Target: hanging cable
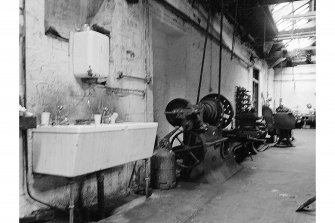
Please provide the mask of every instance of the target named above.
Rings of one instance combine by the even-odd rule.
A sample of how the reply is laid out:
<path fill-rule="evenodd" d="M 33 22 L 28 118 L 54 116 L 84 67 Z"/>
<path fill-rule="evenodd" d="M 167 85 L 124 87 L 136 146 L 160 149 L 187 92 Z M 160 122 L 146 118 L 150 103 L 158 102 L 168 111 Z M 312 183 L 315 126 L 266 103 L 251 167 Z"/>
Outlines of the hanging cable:
<path fill-rule="evenodd" d="M 203 53 L 201 67 L 199 82 L 197 96 L 196 104 L 200 103 L 199 102 L 200 93 L 201 89 L 202 80 L 204 64 L 206 52 L 208 36 L 210 20 L 210 0 L 208 3 L 208 14 L 207 23 L 205 39 Z"/>
<path fill-rule="evenodd" d="M 237 22 L 234 24 L 233 38 L 232 43 L 231 57 L 231 61 L 233 59 L 233 55 L 235 42 L 235 37 L 237 26 Z M 235 12 L 235 21 L 237 21 L 237 17 L 238 7 L 238 0 L 236 1 Z"/>
<path fill-rule="evenodd" d="M 265 49 L 266 51 L 265 47 L 265 44 L 266 40 L 265 42 L 266 34 L 266 20 L 264 20 L 264 24 L 263 27 L 264 25 L 263 30 L 263 56 L 265 59 Z"/>
<path fill-rule="evenodd" d="M 294 92 L 296 89 L 296 84 L 294 71 L 294 67 L 292 64 L 292 77 L 294 85 Z"/>
<path fill-rule="evenodd" d="M 269 79 L 268 66 L 266 70 L 265 71 L 265 72 L 267 83 L 267 90 L 266 99 L 268 99 L 269 95 Z"/>
<path fill-rule="evenodd" d="M 281 74 L 280 89 L 280 94 L 279 105 L 283 104 L 282 103 L 282 87 L 283 79 L 282 70 L 283 70 L 282 63 L 284 62 L 281 62 Z"/>
<path fill-rule="evenodd" d="M 221 0 L 221 12 L 220 29 L 220 44 L 219 61 L 219 73 L 218 90 L 218 96 L 220 95 L 221 89 L 221 74 L 222 58 L 222 37 L 223 21 L 223 0 Z"/>
<path fill-rule="evenodd" d="M 266 29 L 266 21 L 264 18 L 263 33 L 263 57 L 265 58 L 266 55 L 264 54 L 266 53 L 265 50 L 266 50 L 265 47 Z M 268 99 L 269 95 L 269 82 L 268 71 L 268 67 L 265 71 L 266 78 L 267 82 L 267 89 L 266 100 Z"/>

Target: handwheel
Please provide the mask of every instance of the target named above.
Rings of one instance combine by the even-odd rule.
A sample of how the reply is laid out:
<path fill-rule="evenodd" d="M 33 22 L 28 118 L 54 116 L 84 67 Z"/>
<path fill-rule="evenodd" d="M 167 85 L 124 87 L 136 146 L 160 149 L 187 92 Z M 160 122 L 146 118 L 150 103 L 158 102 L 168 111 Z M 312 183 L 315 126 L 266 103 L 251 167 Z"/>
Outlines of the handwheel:
<path fill-rule="evenodd" d="M 171 140 L 172 150 L 175 154 L 176 158 L 176 163 L 179 168 L 184 169 L 191 169 L 200 163 L 204 158 L 205 150 L 204 151 L 205 146 L 205 142 L 203 138 L 199 134 L 192 132 L 188 132 L 187 136 L 184 135 L 184 131 L 180 131 L 180 132 L 173 136 Z M 180 138 L 181 134 L 183 134 L 184 138 L 182 141 Z"/>

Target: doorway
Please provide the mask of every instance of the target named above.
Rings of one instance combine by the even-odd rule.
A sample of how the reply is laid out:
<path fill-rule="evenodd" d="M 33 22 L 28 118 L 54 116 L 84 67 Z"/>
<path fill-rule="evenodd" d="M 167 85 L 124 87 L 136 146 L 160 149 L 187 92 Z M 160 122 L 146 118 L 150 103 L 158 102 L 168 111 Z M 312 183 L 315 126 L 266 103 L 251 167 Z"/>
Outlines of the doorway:
<path fill-rule="evenodd" d="M 255 68 L 253 68 L 253 73 L 252 90 L 253 106 L 257 114 L 258 114 L 259 98 L 259 70 Z"/>
<path fill-rule="evenodd" d="M 186 81 L 184 61 L 180 59 L 180 55 L 183 55 L 186 49 L 186 45 L 183 40 L 185 40 L 183 31 L 179 30 L 170 24 L 169 25 L 157 18 L 153 17 L 152 24 L 152 37 L 153 59 L 153 91 L 154 121 L 158 123 L 157 135 L 160 140 L 163 137 L 168 133 L 174 129 L 174 127 L 170 125 L 166 119 L 164 112 L 167 105 L 172 99 L 179 98 L 185 98 L 186 94 Z"/>

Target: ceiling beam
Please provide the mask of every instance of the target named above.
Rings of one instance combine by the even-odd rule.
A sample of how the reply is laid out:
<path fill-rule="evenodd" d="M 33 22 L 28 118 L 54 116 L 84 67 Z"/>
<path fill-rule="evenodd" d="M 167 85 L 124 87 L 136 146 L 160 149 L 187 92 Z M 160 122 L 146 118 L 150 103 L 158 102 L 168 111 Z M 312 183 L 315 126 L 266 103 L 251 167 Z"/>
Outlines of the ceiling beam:
<path fill-rule="evenodd" d="M 257 2 L 261 5 L 268 5 L 277 4 L 289 2 L 300 1 L 302 0 L 258 0 Z"/>
<path fill-rule="evenodd" d="M 241 2 L 241 6 L 242 4 L 246 5 L 251 3 L 252 2 L 256 2 L 257 4 L 257 1 L 259 5 L 270 5 L 283 3 L 290 2 L 299 1 L 303 1 L 301 0 L 258 0 L 254 1 L 248 0 L 239 0 L 239 5 Z M 224 4 L 231 4 L 237 1 L 238 0 L 224 0 Z"/>
<path fill-rule="evenodd" d="M 278 36 L 274 38 L 273 37 L 273 41 L 279 41 L 291 39 L 305 38 L 314 37 L 316 36 L 316 32 L 305 32 L 301 33 L 297 33 L 292 35 L 288 35 Z"/>
<path fill-rule="evenodd" d="M 301 51 L 312 51 L 310 50 L 315 51 L 316 50 L 316 46 L 309 46 L 307 47 L 301 48 L 294 50 L 292 50 L 292 52 Z M 290 50 L 289 52 L 291 52 Z"/>
<path fill-rule="evenodd" d="M 316 18 L 316 14 L 314 10 L 313 12 L 309 12 L 304 14 L 296 15 L 291 15 L 283 16 L 282 19 L 287 20 L 295 20 L 304 18 L 309 19 L 314 19 Z"/>
<path fill-rule="evenodd" d="M 273 41 L 274 43 L 281 42 L 283 40 L 296 39 L 301 38 L 305 38 L 314 37 L 316 36 L 316 32 L 302 32 L 304 33 L 299 33 L 288 35 L 282 35 L 271 38 L 265 41 Z M 263 44 L 262 40 L 258 40 L 256 44 L 257 45 L 259 46 Z"/>
<path fill-rule="evenodd" d="M 277 65 L 286 60 L 286 58 L 278 58 L 276 62 L 271 65 L 270 64 L 270 69 L 273 68 Z"/>
<path fill-rule="evenodd" d="M 287 14 L 288 15 L 293 15 L 294 13 L 295 12 L 306 5 L 309 4 L 308 2 L 304 4 L 303 4 L 297 8 L 294 9 L 294 10 Z M 276 21 L 275 22 L 276 24 L 282 19 L 280 18 Z"/>
<path fill-rule="evenodd" d="M 252 4 L 257 3 L 261 6 L 277 4 L 289 2 L 299 1 L 303 1 L 301 0 L 255 0 L 257 1 L 251 0 L 237 0 L 239 1 L 239 5 L 248 5 Z M 225 0 L 223 1 L 225 5 L 233 4 L 234 3 L 238 1 L 236 0 Z"/>
<path fill-rule="evenodd" d="M 294 31 L 287 31 L 279 32 L 277 36 L 271 36 L 267 37 L 265 41 L 280 41 L 284 39 L 300 38 L 312 36 L 315 36 L 316 32 L 316 28 L 314 27 L 311 28 L 299 29 L 292 30 Z M 256 38 L 256 42 L 260 44 L 262 44 L 264 40 L 262 39 L 264 38 Z"/>
<path fill-rule="evenodd" d="M 284 31 L 278 32 L 278 36 L 289 35 L 300 33 L 309 32 L 315 32 L 316 30 L 315 24 L 313 27 L 307 28 L 298 29 L 294 29 L 292 33 L 292 30 L 286 31 Z"/>
<path fill-rule="evenodd" d="M 285 57 L 290 56 L 288 57 L 292 57 L 296 55 L 298 54 L 296 53 L 300 53 L 306 51 L 311 51 L 313 56 L 314 55 L 316 54 L 316 47 L 314 46 L 307 46 L 309 47 L 305 47 L 292 50 L 287 50 L 287 55 L 286 53 Z M 274 60 L 279 58 L 283 56 L 283 50 L 277 50 L 268 55 L 266 59 L 269 60 Z M 283 49 L 285 49 L 284 47 Z"/>

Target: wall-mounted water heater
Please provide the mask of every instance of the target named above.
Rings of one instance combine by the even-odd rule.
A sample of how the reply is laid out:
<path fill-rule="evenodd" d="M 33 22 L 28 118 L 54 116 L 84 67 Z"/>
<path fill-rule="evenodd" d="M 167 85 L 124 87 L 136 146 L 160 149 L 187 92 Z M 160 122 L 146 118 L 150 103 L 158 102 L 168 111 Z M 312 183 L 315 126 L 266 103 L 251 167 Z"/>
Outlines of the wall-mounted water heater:
<path fill-rule="evenodd" d="M 109 71 L 109 37 L 105 35 L 92 30 L 87 30 L 79 32 L 75 32 L 72 39 L 73 43 L 73 69 L 75 77 L 84 78 L 107 78 Z"/>

